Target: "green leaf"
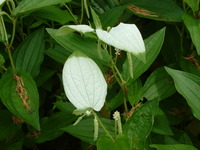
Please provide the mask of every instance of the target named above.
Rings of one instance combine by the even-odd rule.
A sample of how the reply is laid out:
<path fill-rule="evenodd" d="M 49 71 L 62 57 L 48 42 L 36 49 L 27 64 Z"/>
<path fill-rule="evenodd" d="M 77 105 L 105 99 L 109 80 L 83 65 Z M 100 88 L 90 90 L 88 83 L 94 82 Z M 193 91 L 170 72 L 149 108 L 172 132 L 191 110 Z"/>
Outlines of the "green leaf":
<path fill-rule="evenodd" d="M 145 39 L 146 55 L 146 63 L 143 62 L 139 59 L 133 55 L 132 55 L 133 73 L 133 80 L 135 80 L 143 73 L 147 70 L 156 58 L 158 55 L 161 49 L 164 39 L 165 32 L 165 28 L 163 28 L 152 35 L 146 39 Z M 131 77 L 130 78 L 129 68 L 129 64 L 127 58 L 124 64 L 123 63 L 123 68 L 122 75 L 124 80 L 128 81 Z"/>
<path fill-rule="evenodd" d="M 143 94 L 143 91 L 142 84 L 141 80 L 137 79 L 128 86 L 127 96 L 129 101 L 132 106 L 136 105 L 141 99 Z"/>
<path fill-rule="evenodd" d="M 22 86 L 26 91 L 23 94 L 27 92 L 28 99 L 26 101 L 29 107 L 29 109 L 25 107 L 23 102 L 21 98 L 19 96 L 16 90 L 17 89 L 17 85 L 16 81 L 13 77 L 13 73 L 10 68 L 3 76 L 0 81 L 0 96 L 4 105 L 8 108 L 9 112 L 10 111 L 19 118 L 23 120 L 38 130 L 40 130 L 39 117 L 38 108 L 39 110 L 39 97 L 36 85 L 34 81 L 31 76 L 28 73 L 21 71 L 17 75 L 23 79 L 17 82 L 22 82 L 22 84 L 20 86 L 20 90 Z"/>
<path fill-rule="evenodd" d="M 166 116 L 163 111 L 159 108 L 155 115 L 153 129 L 152 127 L 152 132 L 164 135 L 173 135 L 172 130 L 171 130 L 169 122 Z"/>
<path fill-rule="evenodd" d="M 37 143 L 41 143 L 52 140 L 58 137 L 63 134 L 64 131 L 61 130 L 61 128 L 63 128 L 67 126 L 72 122 L 75 121 L 76 117 L 75 116 L 71 114 L 72 115 L 67 114 L 64 112 L 58 112 L 49 117 L 45 117 L 41 119 L 41 130 L 40 134 L 39 134 L 37 139 Z"/>
<path fill-rule="evenodd" d="M 54 48 L 51 48 L 45 51 L 46 56 L 47 55 L 56 61 L 62 64 L 64 64 L 66 60 L 66 58 L 68 58 L 71 53 L 61 46 L 57 44 Z"/>
<path fill-rule="evenodd" d="M 199 0 L 184 0 L 185 4 L 186 2 L 191 9 L 192 7 L 193 12 L 195 12 L 199 10 Z"/>
<path fill-rule="evenodd" d="M 126 7 L 127 6 L 118 6 L 120 7 L 115 7 L 105 12 L 99 16 L 102 24 L 102 28 L 105 30 L 107 30 L 107 27 L 111 27 L 115 26 L 115 25 L 119 20 L 122 14 Z"/>
<path fill-rule="evenodd" d="M 114 7 L 116 2 L 115 0 L 92 0 L 91 3 L 94 7 L 94 9 L 100 13 L 101 14 L 110 9 Z"/>
<path fill-rule="evenodd" d="M 142 149 L 144 149 L 146 139 L 148 136 L 152 128 L 154 120 L 154 117 L 158 107 L 158 100 L 147 101 L 142 107 L 140 107 L 134 112 L 129 120 L 124 124 L 123 133 L 123 134 L 127 135 L 131 144 L 131 147 L 137 149 L 137 148 Z"/>
<path fill-rule="evenodd" d="M 199 110 L 200 102 L 200 92 L 197 90 L 200 89 L 200 77 L 197 76 L 190 73 L 185 72 L 176 70 L 166 67 L 165 68 L 166 70 L 173 79 L 175 84 L 175 86 L 178 92 L 186 99 L 188 104 L 191 108 L 194 115 L 194 116 L 200 120 L 200 108 Z"/>
<path fill-rule="evenodd" d="M 170 0 L 133 0 L 135 1 L 129 0 L 124 0 L 124 3 L 128 3 L 128 9 L 135 14 L 141 17 L 147 18 L 150 19 L 162 21 L 177 22 L 181 22 L 182 20 L 182 15 L 184 12 L 174 1 Z"/>
<path fill-rule="evenodd" d="M 200 20 L 197 18 L 195 18 L 187 14 L 184 14 L 183 17 L 184 24 L 185 24 L 190 34 L 192 41 L 196 48 L 198 55 L 200 55 L 200 43 L 199 45 L 200 37 Z"/>
<path fill-rule="evenodd" d="M 164 67 L 160 67 L 162 68 L 157 68 L 148 78 L 144 86 L 144 92 L 143 97 L 144 97 L 149 100 L 156 99 L 161 100 L 166 98 L 170 96 L 176 92 L 176 90 L 173 84 L 173 80 L 172 79 L 165 70 Z"/>
<path fill-rule="evenodd" d="M 191 145 L 179 144 L 167 145 L 155 144 L 151 144 L 150 147 L 155 148 L 158 150 L 199 150 L 197 148 Z"/>
<path fill-rule="evenodd" d="M 68 11 L 64 10 L 61 9 L 55 6 L 51 6 L 49 7 L 43 8 L 39 10 L 32 13 L 31 15 L 46 19 L 58 22 L 58 23 L 63 24 L 61 25 L 68 23 L 66 22 L 74 21 L 73 17 L 71 15 Z"/>
<path fill-rule="evenodd" d="M 90 7 L 92 16 L 96 29 L 101 29 L 102 27 L 101 22 L 99 17 L 96 13 L 92 8 L 93 7 Z"/>
<path fill-rule="evenodd" d="M 37 75 L 38 75 L 40 70 L 40 66 L 43 60 L 43 55 L 44 55 L 43 51 L 45 47 L 44 38 L 44 31 L 43 29 L 39 29 L 27 37 L 23 43 L 16 49 L 13 55 L 13 58 L 17 69 L 22 69 L 27 72 L 31 74 L 34 79 Z"/>
<path fill-rule="evenodd" d="M 90 57 L 94 60 L 108 65 L 108 61 L 111 59 L 107 51 L 103 50 L 101 50 L 101 53 L 103 57 L 103 59 L 99 56 L 97 43 L 92 39 L 83 37 L 74 33 L 72 33 L 65 35 L 60 35 L 60 36 L 56 34 L 57 32 L 57 30 L 48 28 L 47 31 L 56 41 L 68 51 L 72 53 L 73 52 L 77 50 L 78 50 Z"/>
<path fill-rule="evenodd" d="M 94 138 L 94 121 L 93 115 L 91 118 L 87 118 L 83 120 L 82 120 L 76 125 L 75 126 L 71 125 L 67 127 L 63 128 L 63 131 L 67 132 L 78 138 L 83 141 L 87 142 L 91 144 L 93 144 L 95 143 Z M 112 136 L 115 133 L 114 128 L 114 121 L 108 119 L 102 118 L 100 118 L 102 122 L 107 129 L 111 134 Z M 99 134 L 99 138 L 105 135 L 106 134 L 104 130 L 103 130 L 100 125 Z"/>
<path fill-rule="evenodd" d="M 26 13 L 32 11 L 34 11 L 41 8 L 49 6 L 58 4 L 63 3 L 70 2 L 70 0 L 30 0 L 32 1 L 26 0 L 22 0 L 14 10 L 12 13 L 12 15 L 16 16 L 20 14 Z"/>
<path fill-rule="evenodd" d="M 0 137 L 0 141 L 3 140 L 5 140 L 9 138 L 14 135 L 17 130 L 19 130 L 21 126 L 17 125 L 14 124 L 12 117 L 13 116 L 9 111 L 5 110 L 0 110 L 0 130 L 1 132 Z"/>
<path fill-rule="evenodd" d="M 0 65 L 4 64 L 5 62 L 5 60 L 2 54 L 0 52 Z"/>
<path fill-rule="evenodd" d="M 76 108 L 69 102 L 64 102 L 60 100 L 61 101 L 56 101 L 54 104 L 58 109 L 66 113 L 70 114 L 74 113 L 73 112 Z"/>
<path fill-rule="evenodd" d="M 97 149 L 100 150 L 131 150 L 129 142 L 126 141 L 128 141 L 128 137 L 122 134 L 121 134 L 117 135 L 117 136 L 114 142 L 108 137 L 106 136 L 101 137 L 97 142 Z"/>

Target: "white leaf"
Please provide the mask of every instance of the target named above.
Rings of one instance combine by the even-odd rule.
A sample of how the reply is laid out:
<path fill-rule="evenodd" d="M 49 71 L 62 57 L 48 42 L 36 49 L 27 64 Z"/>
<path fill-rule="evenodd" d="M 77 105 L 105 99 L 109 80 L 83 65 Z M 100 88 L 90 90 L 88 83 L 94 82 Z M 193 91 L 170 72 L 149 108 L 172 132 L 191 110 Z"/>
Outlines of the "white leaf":
<path fill-rule="evenodd" d="M 0 0 L 0 6 L 6 1 L 4 0 Z"/>
<path fill-rule="evenodd" d="M 67 25 L 68 27 L 82 33 L 91 32 L 95 31 L 94 30 L 94 29 L 87 25 Z"/>
<path fill-rule="evenodd" d="M 95 62 L 91 59 L 85 55 L 78 51 L 76 51 L 69 57 L 65 63 L 62 76 L 63 78 L 63 83 L 65 91 L 66 94 L 69 100 L 77 109 L 81 109 L 92 108 L 97 111 L 98 111 L 103 107 L 107 93 L 107 85 L 103 75 L 101 71 Z"/>
<path fill-rule="evenodd" d="M 127 24 L 121 23 L 117 26 L 112 28 L 109 32 L 101 30 L 102 29 L 97 29 L 96 32 L 99 39 L 108 44 L 115 47 L 116 48 L 129 52 L 139 58 L 143 61 L 145 61 L 145 47 L 143 39 L 140 32 L 136 26 L 137 25 L 131 24 Z"/>

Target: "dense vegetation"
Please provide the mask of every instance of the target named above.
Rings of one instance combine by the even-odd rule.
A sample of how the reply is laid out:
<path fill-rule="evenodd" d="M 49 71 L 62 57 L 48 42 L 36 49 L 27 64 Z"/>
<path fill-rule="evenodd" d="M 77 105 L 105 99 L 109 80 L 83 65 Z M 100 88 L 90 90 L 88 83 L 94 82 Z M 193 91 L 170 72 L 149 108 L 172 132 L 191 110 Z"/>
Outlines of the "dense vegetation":
<path fill-rule="evenodd" d="M 67 0 L 0 0 L 0 133 L 0 150 L 17 150 L 28 149 L 41 150 L 45 149 L 52 150 L 109 150 L 113 149 L 118 150 L 196 150 L 200 148 L 200 61 L 200 21 L 199 0 Z M 63 84 L 66 86 L 70 86 L 70 81 L 65 84 L 62 77 L 63 66 L 67 60 L 82 57 L 86 59 L 93 64 L 93 69 L 69 74 L 74 82 L 77 75 L 84 80 L 95 69 L 103 75 L 101 86 L 106 81 L 107 85 L 100 87 L 92 86 L 100 83 L 89 79 L 89 90 L 78 85 L 72 93 L 77 89 L 81 93 L 93 92 L 94 99 L 88 103 L 97 103 L 100 94 L 94 92 L 101 89 L 106 99 L 99 100 L 104 106 L 93 107 L 85 110 L 74 111 L 84 101 L 79 99 L 75 102 L 69 98 L 68 90 L 64 90 Z M 98 30 L 107 35 L 117 29 L 122 22 L 125 26 L 120 30 L 127 31 L 123 34 L 116 32 L 112 41 L 110 37 L 106 39 L 98 34 Z M 145 50 L 141 53 L 136 50 L 130 51 L 123 47 L 133 43 L 135 47 L 143 45 L 143 40 L 139 39 L 140 31 L 144 40 Z M 137 27 L 139 31 L 133 39 L 129 34 L 136 33 Z M 114 41 L 121 40 L 122 45 L 118 46 Z M 77 64 L 72 64 L 71 68 L 76 68 Z M 83 62 L 80 66 L 88 65 Z M 133 24 L 137 26 L 133 31 Z"/>

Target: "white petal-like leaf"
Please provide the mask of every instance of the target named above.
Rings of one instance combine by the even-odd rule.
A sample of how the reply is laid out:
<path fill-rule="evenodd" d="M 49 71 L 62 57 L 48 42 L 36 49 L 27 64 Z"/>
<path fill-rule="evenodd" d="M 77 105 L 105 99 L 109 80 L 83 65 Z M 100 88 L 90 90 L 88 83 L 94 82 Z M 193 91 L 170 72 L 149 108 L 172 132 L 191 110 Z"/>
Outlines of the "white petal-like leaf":
<path fill-rule="evenodd" d="M 67 25 L 68 27 L 82 33 L 93 32 L 94 30 L 94 29 L 87 25 Z"/>
<path fill-rule="evenodd" d="M 4 0 L 0 0 L 0 6 L 6 1 Z"/>
<path fill-rule="evenodd" d="M 124 50 L 131 53 L 139 58 L 143 61 L 145 62 L 145 47 L 143 39 L 140 32 L 136 26 L 137 25 L 132 24 L 128 24 L 120 23 L 118 26 L 114 27 L 108 32 L 104 31 L 100 29 L 97 29 L 96 32 L 99 39 L 108 44 L 114 46 L 114 47 L 119 49 Z"/>
<path fill-rule="evenodd" d="M 103 75 L 101 71 L 95 62 L 91 59 L 85 55 L 78 51 L 76 51 L 69 57 L 65 63 L 62 76 L 63 78 L 63 83 L 65 91 L 65 92 L 69 100 L 77 109 L 81 109 L 92 108 L 97 111 L 99 111 L 103 106 L 107 93 L 107 85 Z"/>
<path fill-rule="evenodd" d="M 75 31 L 79 32 L 85 34 L 83 33 L 92 32 L 94 31 L 94 29 L 87 25 L 66 25 L 64 26 L 63 26 L 57 30 L 57 35 L 63 35 L 71 33 Z"/>

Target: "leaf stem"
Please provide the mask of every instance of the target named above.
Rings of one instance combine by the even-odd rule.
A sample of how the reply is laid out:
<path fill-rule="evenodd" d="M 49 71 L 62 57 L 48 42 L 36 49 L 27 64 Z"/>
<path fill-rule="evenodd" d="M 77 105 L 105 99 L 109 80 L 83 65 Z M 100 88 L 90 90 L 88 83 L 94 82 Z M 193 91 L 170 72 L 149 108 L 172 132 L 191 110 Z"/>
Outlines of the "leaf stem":
<path fill-rule="evenodd" d="M 16 26 L 17 18 L 14 18 L 12 19 L 13 23 L 13 27 L 12 36 L 10 43 L 11 47 L 12 46 L 15 36 L 16 30 Z"/>
<path fill-rule="evenodd" d="M 16 73 L 16 71 L 14 63 L 11 52 L 11 48 L 10 45 L 8 45 L 6 46 L 8 54 L 12 68 L 14 73 Z"/>
<path fill-rule="evenodd" d="M 92 112 L 94 116 L 94 118 L 95 116 L 97 120 L 106 133 L 114 143 L 115 140 L 114 139 L 106 128 L 103 124 L 102 122 L 94 111 L 93 109 Z"/>
<path fill-rule="evenodd" d="M 76 24 L 78 24 L 76 17 L 74 16 L 72 12 L 69 8 L 65 3 L 62 4 L 66 7 L 70 14 L 73 18 Z"/>

